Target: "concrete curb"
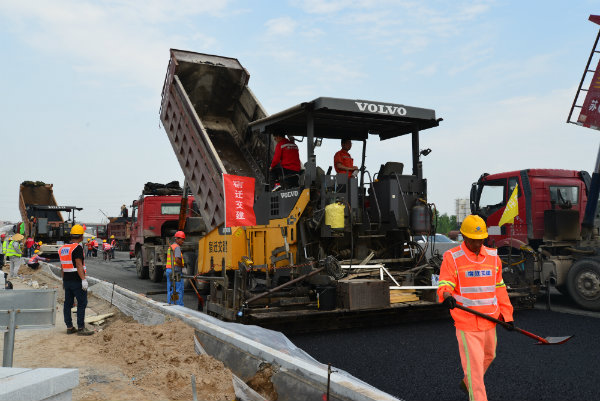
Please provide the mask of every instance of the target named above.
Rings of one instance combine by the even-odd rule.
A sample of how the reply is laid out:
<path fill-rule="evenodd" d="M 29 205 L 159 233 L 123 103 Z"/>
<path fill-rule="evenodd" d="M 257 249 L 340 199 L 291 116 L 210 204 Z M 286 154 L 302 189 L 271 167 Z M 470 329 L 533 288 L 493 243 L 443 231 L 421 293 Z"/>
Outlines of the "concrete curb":
<path fill-rule="evenodd" d="M 32 401 L 43 400 L 62 401 L 71 400 L 72 389 L 78 386 L 79 382 L 79 378 L 78 369 L 67 369 L 45 368 L 30 369 L 22 368 L 0 368 L 0 401 Z"/>

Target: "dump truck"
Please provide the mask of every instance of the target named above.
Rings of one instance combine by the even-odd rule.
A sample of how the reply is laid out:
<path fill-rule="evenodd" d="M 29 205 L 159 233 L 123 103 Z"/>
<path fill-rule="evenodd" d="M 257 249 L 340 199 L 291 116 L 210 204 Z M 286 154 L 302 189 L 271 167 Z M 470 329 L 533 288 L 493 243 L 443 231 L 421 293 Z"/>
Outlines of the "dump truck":
<path fill-rule="evenodd" d="M 130 258 L 135 258 L 136 272 L 139 279 L 149 279 L 154 282 L 159 282 L 163 279 L 166 260 L 166 254 L 170 241 L 177 230 L 181 203 L 183 196 L 183 189 L 177 184 L 170 187 L 149 183 L 147 183 L 139 198 L 133 201 L 131 206 L 132 214 L 132 222 L 130 231 L 129 246 Z M 194 234 L 198 232 L 203 233 L 203 227 L 193 226 L 199 219 L 193 217 L 196 212 L 196 208 L 193 204 L 194 197 L 188 196 L 187 217 L 189 221 L 187 231 L 191 234 L 190 239 L 194 238 Z M 196 246 L 191 240 L 182 250 L 187 266 L 196 266 Z"/>
<path fill-rule="evenodd" d="M 113 236 L 116 241 L 116 250 L 123 251 L 128 251 L 130 242 L 131 232 L 131 218 L 126 218 L 121 216 L 119 217 L 109 217 L 109 222 L 106 226 L 106 238 L 110 243 Z"/>
<path fill-rule="evenodd" d="M 203 310 L 222 319 L 290 330 L 290 326 L 315 327 L 344 327 L 361 323 L 390 321 L 391 316 L 441 310 L 435 301 L 432 277 L 437 268 L 428 264 L 419 245 L 411 241 L 411 235 L 433 233 L 431 205 L 427 203 L 427 182 L 422 173 L 422 157 L 428 153 L 419 147 L 420 132 L 440 125 L 434 110 L 386 102 L 322 97 L 302 103 L 269 116 L 248 86 L 249 74 L 237 59 L 172 49 L 162 94 L 160 117 L 206 227 L 206 232 L 197 243 L 196 279 L 210 281 L 210 292 Z M 255 204 L 256 226 L 224 227 L 223 173 L 255 178 Z M 282 190 L 273 192 L 269 186 L 269 168 L 275 147 L 271 133 L 283 132 L 306 144 L 305 164 L 295 180 L 284 180 Z M 359 177 L 331 173 L 331 159 L 318 166 L 314 149 L 324 140 L 338 141 L 344 137 L 362 144 Z M 376 173 L 368 171 L 365 164 L 367 142 L 391 140 L 404 134 L 412 139 L 411 172 L 404 172 L 404 163 L 393 161 L 383 163 Z"/>
<path fill-rule="evenodd" d="M 39 240 L 43 243 L 41 250 L 48 256 L 57 255 L 60 247 L 64 243 L 70 241 L 70 230 L 75 221 L 75 212 L 83 210 L 82 208 L 74 206 L 59 206 L 55 199 L 53 191 L 53 184 L 49 184 L 39 181 L 25 181 L 20 184 L 19 193 L 19 209 L 23 223 L 25 226 L 25 235 L 34 237 L 36 241 Z M 64 220 L 61 212 L 67 212 L 69 215 L 67 221 Z"/>

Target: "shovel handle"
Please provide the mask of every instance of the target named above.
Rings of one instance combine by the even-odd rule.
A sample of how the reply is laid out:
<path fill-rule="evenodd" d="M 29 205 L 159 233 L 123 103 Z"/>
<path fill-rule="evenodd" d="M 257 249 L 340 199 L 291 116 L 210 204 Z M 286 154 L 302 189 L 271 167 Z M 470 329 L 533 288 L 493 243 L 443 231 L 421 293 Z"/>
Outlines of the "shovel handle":
<path fill-rule="evenodd" d="M 534 334 L 521 329 L 515 326 L 514 327 L 510 325 L 505 322 L 480 312 L 458 304 L 455 307 L 495 323 L 499 324 L 508 329 L 511 330 L 511 329 L 529 337 L 537 340 L 542 343 L 547 344 L 548 342 L 547 340 L 541 337 Z"/>

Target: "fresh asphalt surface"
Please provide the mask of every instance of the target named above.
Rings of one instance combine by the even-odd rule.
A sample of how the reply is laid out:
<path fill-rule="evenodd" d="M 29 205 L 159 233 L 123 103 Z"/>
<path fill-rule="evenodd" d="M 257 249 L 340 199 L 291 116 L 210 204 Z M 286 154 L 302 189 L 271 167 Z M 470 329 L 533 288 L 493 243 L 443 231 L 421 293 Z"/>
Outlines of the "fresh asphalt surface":
<path fill-rule="evenodd" d="M 399 398 L 407 400 L 464 400 L 468 399 L 458 388 L 462 373 L 454 327 L 449 319 L 421 322 L 385 327 L 328 332 L 289 336 L 295 344 L 323 363 L 332 363 L 334 367 L 345 370 L 364 381 Z M 545 299 L 540 300 L 535 310 L 516 311 L 515 318 L 517 326 L 544 337 L 575 335 L 567 344 L 548 346 L 535 345 L 535 341 L 520 334 L 508 332 L 498 326 L 497 357 L 486 374 L 487 393 L 490 401 L 511 400 L 600 400 L 600 313 L 579 312 L 568 299 L 552 291 L 552 308 L 563 312 L 545 311 Z M 126 252 L 117 252 L 117 259 L 106 263 L 99 258 L 85 260 L 89 275 L 141 293 L 166 290 L 166 281 L 155 283 L 137 278 L 133 261 Z M 184 305 L 195 309 L 198 303 L 195 293 L 185 294 Z M 157 301 L 166 301 L 166 294 L 149 296 Z"/>

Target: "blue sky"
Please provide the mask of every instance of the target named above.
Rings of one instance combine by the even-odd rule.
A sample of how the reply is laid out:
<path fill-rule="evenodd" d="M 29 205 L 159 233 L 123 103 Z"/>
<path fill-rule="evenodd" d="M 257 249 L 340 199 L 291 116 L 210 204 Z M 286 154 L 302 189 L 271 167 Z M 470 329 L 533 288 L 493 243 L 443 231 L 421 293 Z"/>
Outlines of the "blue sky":
<path fill-rule="evenodd" d="M 320 96 L 366 99 L 435 109 L 438 117 L 445 119 L 439 127 L 422 133 L 420 146 L 434 151 L 424 159 L 424 174 L 428 178 L 429 198 L 443 212 L 454 214 L 454 199 L 468 196 L 470 185 L 480 174 L 531 168 L 593 169 L 599 144 L 597 132 L 565 123 L 578 84 L 599 27 L 587 20 L 598 2 L 520 1 L 403 1 L 370 0 L 208 1 L 176 0 L 166 1 L 94 1 L 82 0 L 26 1 L 0 1 L 1 98 L 2 184 L 0 191 L 0 220 L 18 221 L 18 184 L 26 179 L 53 183 L 58 204 L 84 207 L 79 216 L 86 222 L 101 222 L 101 210 L 115 216 L 121 205 L 138 197 L 145 182 L 183 181 L 183 175 L 164 131 L 159 126 L 160 95 L 171 47 L 238 58 L 251 75 L 249 85 L 269 114 Z M 368 143 L 367 166 L 374 173 L 384 161 L 400 161 L 410 166 L 410 140 L 402 138 L 382 143 Z M 325 143 L 317 155 L 317 163 L 326 169 L 339 146 L 337 142 Z M 358 145 L 352 154 L 359 159 Z"/>

